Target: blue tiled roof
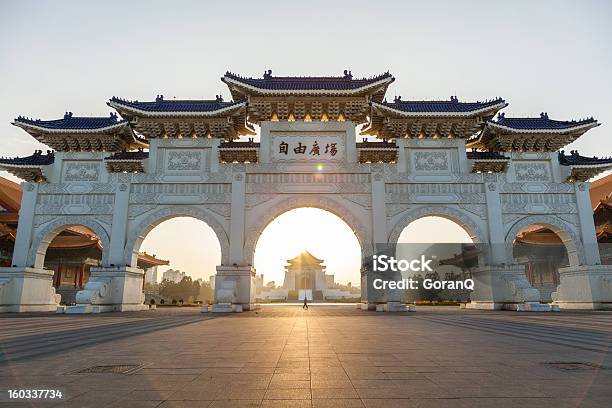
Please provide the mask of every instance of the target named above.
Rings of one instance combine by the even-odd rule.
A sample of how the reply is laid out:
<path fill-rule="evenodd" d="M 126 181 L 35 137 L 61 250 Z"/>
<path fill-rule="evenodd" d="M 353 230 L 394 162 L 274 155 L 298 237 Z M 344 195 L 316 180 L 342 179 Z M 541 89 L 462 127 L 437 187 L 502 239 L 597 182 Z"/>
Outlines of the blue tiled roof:
<path fill-rule="evenodd" d="M 68 129 L 73 130 L 92 129 L 99 129 L 123 123 L 128 123 L 124 120 L 119 120 L 116 113 L 112 113 L 107 117 L 79 117 L 73 116 L 72 112 L 67 112 L 62 119 L 52 120 L 31 119 L 20 116 L 14 122 L 24 124 L 50 129 Z"/>
<path fill-rule="evenodd" d="M 5 158 L 0 158 L 0 164 L 7 164 L 25 166 L 29 166 L 48 165 L 54 162 L 54 151 L 49 151 L 45 154 L 42 153 L 42 150 L 36 150 L 33 155 L 25 157 Z"/>
<path fill-rule="evenodd" d="M 344 76 L 332 77 L 334 76 L 322 77 L 280 77 L 272 76 L 272 71 L 269 70 L 263 74 L 263 78 L 247 78 L 228 72 L 225 75 L 222 79 L 229 78 L 261 89 L 272 90 L 350 90 L 360 88 L 387 78 L 395 80 L 389 72 L 370 78 L 353 79 L 351 72 L 345 71 Z"/>
<path fill-rule="evenodd" d="M 459 112 L 470 112 L 482 109 L 491 106 L 497 105 L 504 102 L 503 98 L 499 98 L 482 102 L 459 102 L 456 97 L 451 97 L 450 100 L 442 101 L 402 101 L 400 97 L 396 97 L 393 103 L 383 102 L 384 105 L 400 111 L 415 113 L 423 113 L 446 112 L 452 113 Z"/>
<path fill-rule="evenodd" d="M 553 120 L 548 117 L 547 113 L 541 113 L 540 117 L 524 118 L 506 118 L 504 113 L 500 113 L 497 117 L 495 121 L 490 121 L 491 123 L 515 129 L 523 130 L 536 129 L 549 129 L 553 130 L 558 129 L 566 129 L 591 123 L 595 124 L 598 122 L 594 119 L 590 118 L 578 121 L 563 121 Z"/>
<path fill-rule="evenodd" d="M 162 95 L 158 95 L 155 101 L 145 102 L 126 100 L 114 97 L 110 101 L 110 103 L 116 103 L 143 111 L 152 112 L 211 112 L 242 103 L 242 101 L 234 102 L 224 102 L 222 98 L 219 96 L 214 100 L 165 100 Z"/>
<path fill-rule="evenodd" d="M 587 165 L 608 164 L 612 164 L 612 157 L 607 157 L 603 158 L 582 156 L 576 151 L 571 151 L 569 155 L 565 155 L 563 150 L 559 152 L 558 158 L 561 165 L 567 165 L 565 166 L 574 165 Z"/>

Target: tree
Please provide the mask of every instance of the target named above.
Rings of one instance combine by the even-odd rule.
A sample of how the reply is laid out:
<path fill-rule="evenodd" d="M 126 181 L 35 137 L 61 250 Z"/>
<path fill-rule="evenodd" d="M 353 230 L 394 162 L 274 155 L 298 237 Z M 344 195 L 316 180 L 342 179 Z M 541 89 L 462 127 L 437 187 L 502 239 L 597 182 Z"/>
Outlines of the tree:
<path fill-rule="evenodd" d="M 194 282 L 190 276 L 186 276 L 178 283 L 167 280 L 162 281 L 159 291 L 160 295 L 167 298 L 175 299 L 182 299 L 188 302 L 195 300 L 200 294 L 200 285 L 198 281 Z"/>

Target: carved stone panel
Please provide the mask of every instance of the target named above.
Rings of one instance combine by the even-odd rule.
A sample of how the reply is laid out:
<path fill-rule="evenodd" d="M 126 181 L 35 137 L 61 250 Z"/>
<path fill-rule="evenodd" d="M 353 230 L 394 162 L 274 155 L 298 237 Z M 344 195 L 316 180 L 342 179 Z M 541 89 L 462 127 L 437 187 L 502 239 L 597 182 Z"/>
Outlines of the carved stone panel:
<path fill-rule="evenodd" d="M 203 162 L 203 150 L 181 149 L 177 149 L 175 150 L 167 150 L 166 171 L 173 171 L 182 172 L 187 171 L 201 171 Z"/>
<path fill-rule="evenodd" d="M 551 179 L 550 167 L 548 162 L 516 162 L 514 165 L 515 173 L 515 177 L 517 181 L 522 182 L 543 182 L 550 181 Z"/>
<path fill-rule="evenodd" d="M 424 150 L 422 151 L 418 150 L 414 152 L 414 170 L 420 172 L 447 172 L 450 170 L 449 157 L 449 152 L 445 150 Z"/>
<path fill-rule="evenodd" d="M 94 182 L 99 181 L 100 175 L 100 162 L 65 162 L 64 167 L 63 178 L 64 182 L 76 182 L 81 181 Z"/>

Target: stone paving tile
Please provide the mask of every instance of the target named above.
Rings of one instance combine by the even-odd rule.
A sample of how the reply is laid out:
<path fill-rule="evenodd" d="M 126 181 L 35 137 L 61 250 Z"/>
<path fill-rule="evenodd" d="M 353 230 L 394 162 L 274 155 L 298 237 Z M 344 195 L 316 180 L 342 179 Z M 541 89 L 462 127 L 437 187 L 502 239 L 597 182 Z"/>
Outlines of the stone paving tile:
<path fill-rule="evenodd" d="M 294 389 L 268 389 L 265 394 L 265 399 L 273 400 L 284 400 L 297 399 L 295 400 L 311 399 L 311 389 L 306 389 L 296 388 Z"/>
<path fill-rule="evenodd" d="M 360 398 L 354 388 L 350 388 L 324 388 L 312 389 L 312 399 L 345 399 Z"/>
<path fill-rule="evenodd" d="M 312 407 L 315 408 L 364 408 L 363 400 L 358 399 L 312 399 Z"/>
<path fill-rule="evenodd" d="M 508 312 L 465 311 L 449 308 L 420 308 L 416 314 L 385 314 L 358 311 L 348 306 L 315 306 L 307 312 L 289 307 L 265 307 L 256 314 L 250 312 L 204 319 L 197 311 L 186 308 L 160 309 L 160 314 L 145 312 L 82 316 L 25 317 L 11 320 L 12 331 L 2 330 L 7 321 L 0 316 L 0 349 L 4 351 L 3 341 L 18 339 L 34 323 L 40 333 L 40 344 L 31 344 L 40 352 L 36 357 L 15 359 L 10 350 L 0 365 L 0 408 L 69 407 L 89 408 L 106 407 L 366 407 L 494 407 L 535 406 L 539 408 L 558 407 L 612 407 L 612 369 L 562 369 L 549 362 L 587 362 L 612 368 L 612 355 L 607 347 L 612 336 L 612 313 L 593 313 L 523 314 Z M 77 327 L 80 322 L 112 332 L 115 322 L 128 322 L 135 326 L 154 319 L 171 317 L 190 323 L 158 331 L 110 341 L 101 340 L 77 349 L 59 352 L 44 343 L 45 334 L 61 335 L 63 322 Z M 42 386 L 62 389 L 67 397 L 61 401 L 8 402 L 4 392 L 9 388 L 38 388 Z M 74 374 L 81 368 L 115 363 L 142 363 L 146 366 L 130 375 L 112 374 Z M 507 327 L 506 332 L 490 332 L 492 326 L 497 331 Z"/>
<path fill-rule="evenodd" d="M 290 400 L 263 400 L 260 408 L 312 408 L 312 401 L 308 399 L 302 400 L 297 400 L 294 399 Z"/>

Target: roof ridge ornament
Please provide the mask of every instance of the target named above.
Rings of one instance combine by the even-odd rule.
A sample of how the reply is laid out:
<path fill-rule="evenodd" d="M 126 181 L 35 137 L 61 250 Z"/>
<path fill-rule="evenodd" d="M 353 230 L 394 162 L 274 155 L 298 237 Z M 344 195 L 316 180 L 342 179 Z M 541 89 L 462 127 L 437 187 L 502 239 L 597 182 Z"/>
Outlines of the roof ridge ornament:
<path fill-rule="evenodd" d="M 215 95 L 215 101 L 218 102 L 223 102 L 223 98 L 222 95 Z"/>
<path fill-rule="evenodd" d="M 273 70 L 269 69 L 268 70 L 264 72 L 263 77 L 263 78 L 267 80 L 267 79 L 271 79 L 272 77 L 272 71 Z"/>
<path fill-rule="evenodd" d="M 162 102 L 164 99 L 164 95 L 160 94 L 161 95 L 157 95 L 156 98 L 156 102 Z"/>
<path fill-rule="evenodd" d="M 450 99 L 450 101 L 454 103 L 458 103 L 459 101 L 458 102 L 458 98 L 455 94 L 455 96 L 451 96 Z"/>
<path fill-rule="evenodd" d="M 344 78 L 350 80 L 352 80 L 353 76 L 352 77 L 352 72 L 349 70 L 344 70 Z"/>
<path fill-rule="evenodd" d="M 64 116 L 65 121 L 66 120 L 69 119 L 73 117 L 73 113 L 71 112 L 66 112 Z"/>
<path fill-rule="evenodd" d="M 398 103 L 401 102 L 401 97 L 402 99 L 401 95 L 397 95 L 396 97 L 395 95 L 394 102 L 394 103 Z"/>
<path fill-rule="evenodd" d="M 548 114 L 547 112 L 541 112 L 540 115 L 541 118 L 544 119 L 549 119 Z"/>

